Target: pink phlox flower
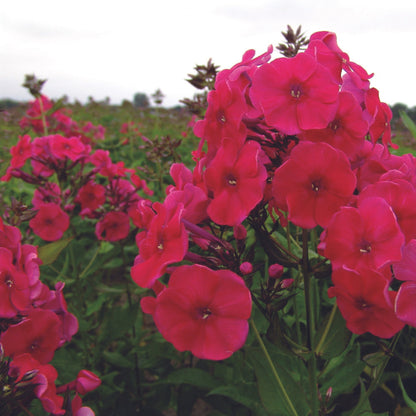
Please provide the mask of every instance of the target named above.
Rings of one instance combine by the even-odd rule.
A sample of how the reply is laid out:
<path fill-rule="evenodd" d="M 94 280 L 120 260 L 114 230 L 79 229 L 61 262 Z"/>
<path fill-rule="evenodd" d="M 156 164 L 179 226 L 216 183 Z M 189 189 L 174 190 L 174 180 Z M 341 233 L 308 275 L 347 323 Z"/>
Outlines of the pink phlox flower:
<path fill-rule="evenodd" d="M 150 226 L 150 224 L 156 214 L 152 207 L 152 202 L 149 200 L 143 199 L 138 201 L 138 202 L 129 208 L 128 214 L 132 220 L 134 224 L 139 228 L 147 230 Z"/>
<path fill-rule="evenodd" d="M 33 175 L 37 176 L 48 177 L 54 174 L 54 169 L 58 164 L 57 160 L 52 154 L 50 147 L 50 138 L 54 136 L 45 136 L 41 137 L 37 137 L 33 140 L 32 145 L 32 156 L 31 160 L 32 170 Z"/>
<path fill-rule="evenodd" d="M 323 65 L 319 64 L 313 56 L 305 53 L 300 53 L 292 58 L 280 58 L 265 64 L 256 71 L 253 77 L 250 95 L 253 105 L 262 111 L 267 123 L 281 132 L 290 135 L 297 134 L 304 130 L 325 128 L 333 118 L 336 110 L 339 87 L 337 82 L 333 80 L 329 72 Z"/>
<path fill-rule="evenodd" d="M 136 190 L 142 190 L 146 195 L 151 196 L 154 194 L 154 191 L 150 189 L 147 185 L 145 180 L 141 179 L 139 175 L 135 173 L 132 173 L 130 177 L 130 179 L 133 184 L 136 188 Z"/>
<path fill-rule="evenodd" d="M 352 94 L 345 92 L 340 92 L 338 99 L 339 99 L 336 113 L 333 119 L 329 123 L 325 129 L 311 130 L 306 130 L 299 135 L 300 139 L 316 142 L 325 142 L 338 149 L 343 151 L 347 156 L 351 157 L 357 154 L 364 144 L 365 138 L 368 131 L 368 123 L 364 119 L 362 109 Z"/>
<path fill-rule="evenodd" d="M 236 87 L 224 81 L 216 85 L 216 89 L 209 92 L 207 97 L 208 103 L 208 107 L 204 119 L 199 121 L 195 124 L 194 131 L 195 135 L 207 141 L 208 147 L 208 157 L 211 159 L 221 144 L 223 137 L 232 137 L 240 146 L 244 142 L 247 130 L 245 126 L 242 122 L 243 115 L 247 109 L 247 105 L 242 92 Z"/>
<path fill-rule="evenodd" d="M 24 312 L 30 305 L 30 301 L 29 280 L 27 275 L 22 271 L 17 269 L 13 263 L 13 253 L 8 249 L 4 247 L 0 247 L 0 318 L 11 318 L 16 316 L 20 312 Z"/>
<path fill-rule="evenodd" d="M 109 168 L 112 164 L 112 160 L 111 160 L 109 151 L 107 150 L 99 149 L 94 152 L 94 153 L 89 155 L 88 162 L 92 163 L 95 166 L 100 170 Z"/>
<path fill-rule="evenodd" d="M 382 197 L 391 207 L 396 217 L 401 230 L 405 237 L 406 242 L 409 242 L 411 239 L 416 238 L 416 213 L 415 209 L 416 205 L 416 190 L 410 183 L 402 179 L 399 179 L 394 182 L 390 181 L 380 181 L 374 184 L 369 185 L 359 194 L 359 199 L 376 196 Z"/>
<path fill-rule="evenodd" d="M 31 138 L 28 134 L 23 136 L 19 136 L 19 140 L 17 144 L 11 147 L 10 152 L 12 156 L 10 163 L 11 167 L 15 168 L 19 168 L 23 166 L 27 160 L 32 156 L 32 149 Z"/>
<path fill-rule="evenodd" d="M 21 242 L 22 238 L 22 235 L 20 231 L 17 227 L 8 225 L 2 223 L 2 230 L 0 230 L 0 246 L 9 249 L 13 254 L 17 256 L 17 254 L 20 249 Z"/>
<path fill-rule="evenodd" d="M 61 190 L 58 184 L 51 182 L 46 182 L 43 186 L 39 186 L 35 189 L 33 198 L 32 200 L 32 204 L 34 208 L 39 209 L 40 206 L 46 203 L 52 203 L 60 205 L 61 201 Z"/>
<path fill-rule="evenodd" d="M 34 100 L 29 103 L 29 107 L 25 115 L 19 122 L 20 127 L 23 129 L 30 127 L 32 127 L 36 134 L 41 134 L 44 132 L 44 126 L 42 118 L 41 119 L 42 112 L 45 113 L 52 108 L 53 104 L 49 98 L 42 94 L 40 97 Z M 46 127 L 50 127 L 50 122 L 46 119 Z"/>
<path fill-rule="evenodd" d="M 335 33 L 326 31 L 320 31 L 311 35 L 308 50 L 314 50 L 318 49 L 318 53 L 316 55 L 319 62 L 323 63 L 328 62 L 328 53 L 330 52 L 337 57 L 339 63 L 336 67 L 340 67 L 352 77 L 354 78 L 356 85 L 360 88 L 366 88 L 369 82 L 368 80 L 373 76 L 373 74 L 369 75 L 366 70 L 359 65 L 353 62 L 351 62 L 348 55 L 340 49 L 337 43 L 337 38 Z M 322 44 L 323 46 L 324 44 L 327 50 L 323 50 Z M 341 74 L 337 70 L 336 73 Z"/>
<path fill-rule="evenodd" d="M 257 142 L 251 141 L 246 142 L 242 147 L 232 139 L 225 138 L 215 157 L 211 162 L 205 172 L 205 182 L 209 193 L 212 193 L 212 199 L 208 207 L 207 213 L 212 220 L 218 224 L 235 226 L 240 223 L 248 216 L 250 212 L 262 199 L 267 177 L 267 172 L 265 167 L 259 160 L 261 150 L 260 146 Z"/>
<path fill-rule="evenodd" d="M 392 305 L 396 296 L 396 292 L 388 291 L 389 281 L 383 274 L 371 269 L 358 269 L 357 271 L 340 268 L 333 271 L 332 277 L 334 286 L 328 289 L 328 296 L 331 298 L 335 296 L 337 300 L 337 304 L 346 322 L 348 329 L 356 334 L 361 334 L 369 332 L 378 337 L 385 338 L 390 338 L 403 328 L 404 324 L 395 315 Z"/>
<path fill-rule="evenodd" d="M 57 379 L 58 374 L 55 368 L 49 364 L 42 364 L 28 353 L 24 353 L 14 357 L 10 364 L 9 373 L 10 377 L 17 377 L 16 382 L 21 381 L 25 374 L 36 372 L 36 375 L 29 381 L 35 386 L 34 393 L 40 399 L 45 411 L 54 415 L 63 415 L 67 412 L 63 411 L 64 398 L 56 394 L 55 380 Z"/>
<path fill-rule="evenodd" d="M 25 273 L 28 279 L 29 284 L 30 296 L 31 301 L 40 294 L 42 284 L 39 280 L 40 274 L 39 266 L 43 263 L 42 262 L 38 255 L 37 247 L 30 245 L 25 244 L 20 247 L 17 257 L 16 263 L 17 267 Z"/>
<path fill-rule="evenodd" d="M 188 249 L 188 237 L 185 227 L 181 221 L 183 208 L 181 204 L 174 207 L 169 207 L 157 202 L 153 204 L 153 208 L 156 214 L 152 219 L 146 231 L 139 233 L 136 240 L 139 250 L 139 254 L 135 259 L 134 265 L 131 269 L 131 275 L 133 280 L 141 287 L 151 287 L 157 279 L 164 274 L 168 265 L 181 261 L 184 257 Z"/>
<path fill-rule="evenodd" d="M 403 256 L 401 260 L 393 264 L 393 269 L 395 278 L 401 281 L 411 281 L 416 283 L 416 239 L 412 239 L 404 246 L 403 251 Z"/>
<path fill-rule="evenodd" d="M 134 173 L 135 171 L 134 169 L 128 168 L 125 167 L 124 161 L 118 161 L 120 162 L 113 163 L 104 167 L 101 168 L 99 172 L 102 176 L 108 177 L 110 180 L 116 177 L 125 177 L 128 172 L 130 173 Z"/>
<path fill-rule="evenodd" d="M 105 203 L 106 199 L 105 187 L 102 185 L 97 183 L 90 181 L 80 188 L 76 197 L 75 201 L 81 204 L 81 210 L 87 209 L 91 211 L 95 211 L 99 208 Z"/>
<path fill-rule="evenodd" d="M 54 354 L 60 343 L 60 331 L 61 322 L 55 313 L 49 310 L 36 309 L 32 309 L 22 321 L 14 325 L 10 325 L 6 331 L 1 334 L 0 340 L 4 347 L 5 355 L 13 357 L 26 353 L 30 354 L 42 364 L 46 364 L 52 360 Z"/>
<path fill-rule="evenodd" d="M 357 190 L 360 191 L 370 184 L 375 183 L 386 173 L 394 169 L 400 169 L 403 165 L 403 157 L 391 154 L 385 151 L 385 147 L 381 144 L 377 143 L 374 145 L 370 142 L 366 140 L 364 144 L 357 154 L 351 159 L 351 166 L 355 173 L 357 178 Z"/>
<path fill-rule="evenodd" d="M 112 241 L 118 241 L 127 237 L 130 230 L 130 223 L 128 214 L 124 212 L 120 211 L 110 211 L 105 214 L 104 217 L 97 222 L 96 227 L 95 234 L 99 240 Z"/>
<path fill-rule="evenodd" d="M 369 131 L 372 142 L 375 143 L 380 139 L 385 147 L 389 145 L 396 150 L 399 146 L 391 142 L 391 127 L 390 122 L 392 118 L 392 112 L 390 108 L 387 104 L 380 101 L 378 89 L 372 88 L 366 92 L 365 101 L 366 111 L 363 113 L 367 115 L 370 127 Z"/>
<path fill-rule="evenodd" d="M 352 196 L 356 185 L 356 179 L 346 155 L 341 151 L 336 149 L 325 143 L 300 142 L 292 151 L 289 159 L 276 169 L 273 181 L 273 194 L 277 207 L 288 212 L 288 218 L 295 224 L 304 228 L 314 228 L 317 224 L 325 228 L 331 219 L 332 215 L 338 211 L 340 207 L 346 204 Z"/>
<path fill-rule="evenodd" d="M 252 304 L 250 292 L 247 288 L 242 278 L 229 270 L 219 270 L 215 271 L 200 265 L 177 267 L 170 277 L 168 286 L 157 297 L 153 317 L 156 325 L 164 338 L 180 351 L 190 350 L 196 357 L 203 359 L 220 360 L 228 358 L 237 350 L 243 346 L 248 333 L 248 318 L 250 317 Z"/>
<path fill-rule="evenodd" d="M 141 198 L 138 194 L 135 187 L 129 180 L 125 179 L 118 178 L 116 179 L 109 180 L 109 183 L 107 187 L 107 192 L 109 203 L 118 209 L 124 211 L 126 211 Z"/>
<path fill-rule="evenodd" d="M 247 50 L 243 55 L 241 62 L 235 64 L 232 68 L 223 70 L 218 73 L 216 79 L 216 84 L 220 83 L 224 80 L 228 80 L 232 82 L 236 81 L 241 77 L 243 73 L 251 72 L 251 68 L 260 66 L 269 61 L 273 52 L 273 45 L 269 45 L 269 46 L 266 52 L 256 57 L 255 56 L 255 50 L 253 49 Z"/>
<path fill-rule="evenodd" d="M 376 270 L 398 261 L 402 258 L 402 248 L 405 240 L 394 213 L 389 204 L 382 197 L 369 197 L 358 200 L 358 207 L 342 207 L 338 212 L 334 214 L 326 230 L 324 255 L 331 260 L 334 269 L 344 266 L 350 269 L 367 268 Z"/>
<path fill-rule="evenodd" d="M 73 399 L 72 398 L 71 405 L 72 415 L 75 416 L 95 416 L 95 414 L 91 408 L 86 406 L 82 406 L 82 401 L 81 397 L 77 394 L 76 393 Z"/>
<path fill-rule="evenodd" d="M 198 186 L 193 184 L 193 173 L 183 165 L 183 164 L 172 164 L 170 171 L 171 176 L 175 183 L 175 186 L 172 185 L 167 187 L 166 191 L 167 195 L 165 199 L 164 204 L 173 206 L 182 203 L 184 208 L 182 215 L 183 218 L 195 224 L 198 224 L 208 217 L 206 212 L 209 201 L 205 191 Z"/>
<path fill-rule="evenodd" d="M 47 203 L 39 206 L 37 215 L 29 221 L 29 225 L 32 229 L 34 233 L 46 241 L 55 241 L 60 239 L 68 228 L 70 224 L 69 215 L 61 209 L 60 206 L 54 203 Z"/>
<path fill-rule="evenodd" d="M 48 294 L 48 298 L 46 300 L 41 306 L 42 309 L 47 310 L 53 311 L 57 315 L 61 322 L 60 331 L 60 338 L 59 347 L 71 340 L 73 335 L 77 333 L 79 327 L 77 318 L 73 314 L 69 312 L 67 308 L 67 304 L 63 294 L 63 289 L 65 285 L 62 281 L 55 284 L 55 290 L 50 290 Z"/>
<path fill-rule="evenodd" d="M 67 158 L 74 162 L 84 157 L 87 157 L 90 152 L 91 148 L 82 143 L 82 141 L 77 137 L 71 137 L 69 138 L 58 135 L 50 136 L 50 146 L 51 152 L 53 156 L 60 160 Z"/>

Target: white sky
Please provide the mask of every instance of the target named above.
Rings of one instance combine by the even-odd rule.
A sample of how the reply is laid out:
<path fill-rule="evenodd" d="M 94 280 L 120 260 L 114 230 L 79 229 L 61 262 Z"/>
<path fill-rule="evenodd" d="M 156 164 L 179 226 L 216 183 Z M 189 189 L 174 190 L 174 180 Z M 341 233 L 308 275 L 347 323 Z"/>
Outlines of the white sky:
<path fill-rule="evenodd" d="M 323 29 L 337 33 L 339 47 L 349 54 L 351 60 L 361 65 L 370 73 L 375 73 L 370 85 L 379 89 L 381 100 L 391 104 L 402 102 L 411 107 L 416 106 L 416 0 L 163 0 L 73 0 L 69 1 L 43 0 L 3 1 L 0 10 L 0 98 L 30 99 L 29 93 L 21 86 L 25 74 L 34 74 L 39 78 L 47 78 L 43 93 L 55 99 L 67 94 L 69 98 L 85 101 L 89 95 L 100 101 L 108 95 L 113 103 L 119 103 L 124 99 L 132 100 L 135 92 L 153 93 L 159 87 L 165 95 L 164 105 L 175 106 L 181 98 L 190 97 L 197 91 L 185 80 L 196 64 L 205 64 L 210 58 L 224 70 L 239 62 L 246 49 L 255 49 L 258 54 L 263 53 L 269 44 L 278 45 L 283 39 L 281 33 L 289 23 L 295 30 L 300 23 L 306 36 Z M 280 56 L 276 51 L 275 58 Z"/>

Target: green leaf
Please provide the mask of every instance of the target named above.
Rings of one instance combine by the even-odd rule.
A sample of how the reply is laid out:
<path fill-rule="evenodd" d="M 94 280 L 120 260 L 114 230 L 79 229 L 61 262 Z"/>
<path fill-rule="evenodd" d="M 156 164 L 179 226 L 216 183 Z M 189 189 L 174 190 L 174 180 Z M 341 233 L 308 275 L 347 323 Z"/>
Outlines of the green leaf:
<path fill-rule="evenodd" d="M 300 385 L 296 383 L 288 371 L 282 366 L 286 363 L 274 360 L 274 365 L 287 395 L 294 408 L 296 413 L 292 409 L 280 385 L 273 374 L 268 362 L 260 348 L 251 348 L 247 350 L 248 358 L 255 370 L 260 398 L 265 408 L 274 416 L 296 416 L 294 415 L 302 416 L 308 414 L 309 407 L 306 401 L 306 395 L 303 393 Z"/>
<path fill-rule="evenodd" d="M 123 355 L 117 352 L 113 352 L 105 351 L 103 353 L 103 357 L 104 357 L 106 361 L 115 366 L 122 368 L 133 368 L 134 364 Z"/>
<path fill-rule="evenodd" d="M 400 374 L 398 376 L 399 385 L 402 391 L 403 397 L 404 400 L 406 404 L 412 411 L 416 412 L 416 402 L 411 399 L 408 395 L 403 385 L 402 380 Z"/>
<path fill-rule="evenodd" d="M 219 381 L 208 373 L 200 369 L 196 368 L 182 368 L 174 371 L 164 378 L 158 381 L 157 384 L 175 384 L 173 385 L 188 384 L 206 390 L 211 390 L 218 386 Z"/>
<path fill-rule="evenodd" d="M 329 387 L 332 387 L 333 391 L 336 395 L 343 393 L 351 392 L 358 383 L 359 377 L 363 370 L 364 370 L 365 364 L 360 357 L 360 349 L 358 345 L 356 345 L 346 353 L 344 353 L 330 360 L 327 365 L 320 378 L 320 382 L 322 383 L 321 391 L 327 391 Z"/>
<path fill-rule="evenodd" d="M 351 332 L 347 329 L 344 318 L 342 316 L 337 307 L 327 316 L 322 324 L 318 329 L 315 340 L 316 350 L 317 355 L 327 359 L 335 357 L 341 354 L 347 347 L 352 336 Z"/>
<path fill-rule="evenodd" d="M 262 409 L 259 403 L 259 397 L 257 391 L 257 387 L 255 383 L 242 383 L 237 385 L 229 385 L 221 386 L 217 387 L 209 392 L 207 396 L 215 395 L 219 395 L 227 397 L 241 404 L 254 411 L 256 415 L 264 415 L 266 414 L 264 409 Z"/>
<path fill-rule="evenodd" d="M 414 138 L 416 139 L 416 125 L 410 117 L 402 110 L 400 111 L 399 112 L 400 116 L 404 124 L 408 129 L 411 133 Z"/>
<path fill-rule="evenodd" d="M 114 340 L 118 339 L 124 336 L 127 332 L 132 331 L 138 314 L 139 304 L 135 302 L 131 307 L 123 306 L 114 307 L 106 311 L 102 326 L 102 331 L 98 338 L 99 342 L 104 342 L 107 344 Z"/>
<path fill-rule="evenodd" d="M 98 311 L 102 306 L 108 298 L 108 296 L 104 294 L 101 294 L 96 300 L 88 304 L 85 316 L 89 316 Z"/>
<path fill-rule="evenodd" d="M 71 238 L 62 239 L 45 245 L 41 247 L 39 247 L 38 251 L 39 257 L 42 261 L 43 265 L 50 265 L 56 260 L 59 255 L 68 245 L 73 239 L 73 237 L 69 237 Z"/>

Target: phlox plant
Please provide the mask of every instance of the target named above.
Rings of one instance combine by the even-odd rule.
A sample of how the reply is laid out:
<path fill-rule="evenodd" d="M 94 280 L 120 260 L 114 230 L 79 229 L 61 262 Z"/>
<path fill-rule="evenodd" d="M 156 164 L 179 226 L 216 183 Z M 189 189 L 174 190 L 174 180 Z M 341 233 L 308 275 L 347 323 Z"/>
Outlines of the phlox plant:
<path fill-rule="evenodd" d="M 189 126 L 194 129 L 174 136 L 146 137 L 139 122 L 120 122 L 119 136 L 113 141 L 101 125 L 77 122 L 66 107 L 41 94 L 42 82 L 30 77 L 25 82 L 35 98 L 19 123 L 22 133 L 10 151 L 10 160 L 2 178 L 5 186 L 17 182 L 32 190 L 29 201 L 12 198 L 0 224 L 0 396 L 10 414 L 46 413 L 79 416 L 97 414 L 190 415 L 203 411 L 211 415 L 272 416 L 394 414 L 416 409 L 412 388 L 416 359 L 414 344 L 416 309 L 413 300 L 416 289 L 416 203 L 415 157 L 410 154 L 395 156 L 390 121 L 393 113 L 370 82 L 372 76 L 339 47 L 334 32 L 315 32 L 309 39 L 288 27 L 284 43 L 276 47 L 284 56 L 273 57 L 273 45 L 259 56 L 251 49 L 231 68 L 218 71 L 216 66 L 205 72 L 199 67 L 197 84 L 210 89 Z M 178 155 L 187 136 L 194 139 L 194 148 L 183 159 L 192 158 L 192 167 L 180 162 Z M 80 395 L 90 392 L 88 404 L 83 406 Z M 126 161 L 116 158 L 128 148 Z M 154 181 L 143 177 L 153 171 Z"/>
<path fill-rule="evenodd" d="M 151 315 L 161 335 L 179 351 L 188 351 L 198 359 L 220 361 L 239 353 L 246 359 L 256 378 L 235 378 L 230 388 L 214 388 L 209 394 L 226 395 L 251 410 L 246 414 L 319 415 L 341 412 L 340 397 L 356 389 L 347 413 L 355 415 L 378 408 L 370 396 L 381 384 L 385 391 L 392 392 L 383 382 L 383 373 L 403 331 L 410 335 L 416 325 L 414 250 L 415 238 L 415 159 L 413 155 L 395 156 L 389 150 L 397 147 L 391 140 L 391 109 L 379 99 L 379 91 L 370 85 L 371 75 L 339 48 L 335 33 L 319 32 L 312 35 L 309 42 L 299 41 L 302 35 L 288 28 L 287 41 L 303 47 L 284 49 L 285 57 L 272 58 L 273 47 L 257 57 L 252 49 L 245 53 L 240 63 L 217 74 L 214 87 L 208 94 L 205 116 L 195 124 L 194 132 L 201 142 L 193 154 L 195 164 L 192 171 L 182 164 L 173 164 L 170 172 L 175 185 L 167 187 L 164 202 L 141 201 L 136 207 L 135 224 L 141 229 L 136 238 L 138 253 L 131 271 L 132 278 L 140 287 L 151 289 L 153 294 L 141 300 L 142 311 Z M 408 404 L 414 405 L 403 386 L 400 376 L 396 376 L 396 393 Z M 243 395 L 243 383 L 256 382 L 259 396 Z M 361 357 L 366 348 L 380 358 L 376 366 Z"/>

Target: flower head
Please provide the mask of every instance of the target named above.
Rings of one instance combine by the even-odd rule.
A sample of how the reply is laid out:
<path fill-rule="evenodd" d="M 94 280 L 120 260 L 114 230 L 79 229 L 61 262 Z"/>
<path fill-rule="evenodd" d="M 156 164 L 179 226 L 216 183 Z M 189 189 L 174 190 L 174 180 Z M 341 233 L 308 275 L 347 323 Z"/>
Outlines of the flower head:
<path fill-rule="evenodd" d="M 194 355 L 202 359 L 221 360 L 226 359 L 243 346 L 248 333 L 248 319 L 251 313 L 251 295 L 242 278 L 228 270 L 221 270 L 215 271 L 200 265 L 178 267 L 171 275 L 168 286 L 157 296 L 153 317 L 159 330 L 166 340 L 170 342 L 180 351 L 190 350 Z"/>

